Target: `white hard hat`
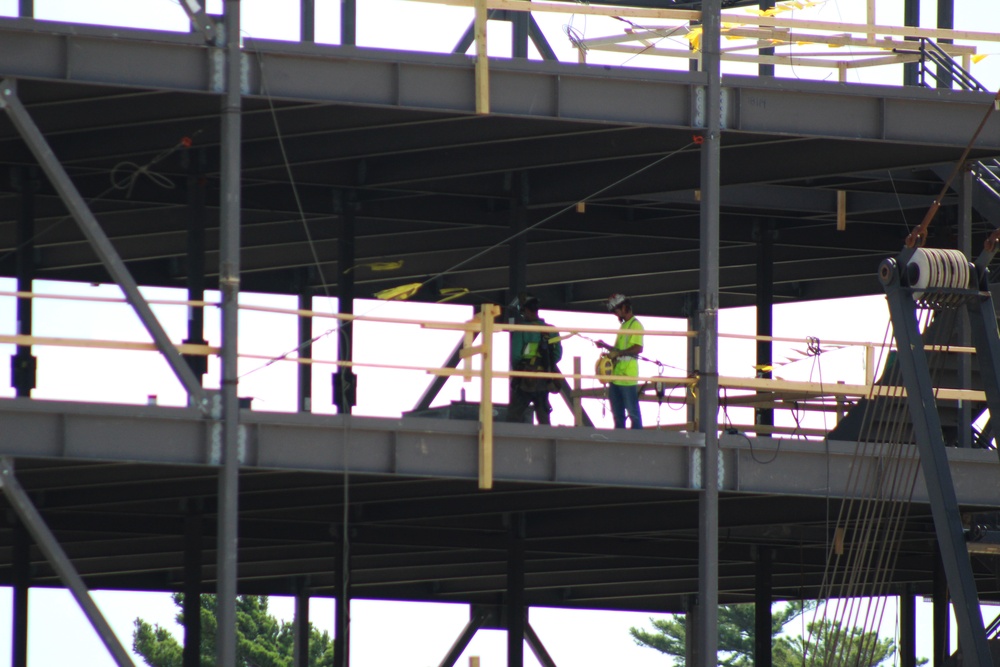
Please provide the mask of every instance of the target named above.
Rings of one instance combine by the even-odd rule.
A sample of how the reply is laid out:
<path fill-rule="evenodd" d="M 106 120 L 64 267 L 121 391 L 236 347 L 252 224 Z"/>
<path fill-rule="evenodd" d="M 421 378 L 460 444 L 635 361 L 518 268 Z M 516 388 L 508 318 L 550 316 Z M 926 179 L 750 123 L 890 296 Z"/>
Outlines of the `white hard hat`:
<path fill-rule="evenodd" d="M 606 306 L 609 311 L 613 311 L 621 305 L 629 301 L 627 297 L 623 294 L 619 293 L 614 293 L 608 298 Z"/>

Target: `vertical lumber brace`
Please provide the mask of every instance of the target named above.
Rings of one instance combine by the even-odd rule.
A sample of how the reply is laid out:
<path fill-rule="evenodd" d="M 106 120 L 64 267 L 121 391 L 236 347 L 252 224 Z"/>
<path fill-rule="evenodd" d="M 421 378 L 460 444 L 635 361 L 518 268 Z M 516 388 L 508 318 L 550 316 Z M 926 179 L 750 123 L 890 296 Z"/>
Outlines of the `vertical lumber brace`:
<path fill-rule="evenodd" d="M 493 412 L 492 389 L 492 353 L 494 322 L 500 311 L 499 307 L 493 304 L 484 304 L 481 310 L 482 343 L 481 370 L 480 427 L 479 432 L 479 488 L 486 490 L 491 489 L 493 485 Z"/>
<path fill-rule="evenodd" d="M 82 579 L 35 507 L 14 474 L 14 463 L 10 457 L 1 457 L 0 462 L 0 488 L 19 519 L 27 528 L 35 542 L 58 575 L 63 584 L 69 589 L 99 637 L 119 667 L 134 667 L 131 657 L 118 640 L 91 596 Z"/>
<path fill-rule="evenodd" d="M 241 144 L 241 97 L 240 0 L 226 0 L 224 8 L 226 39 L 226 87 L 221 106 L 221 209 L 219 251 L 219 284 L 222 312 L 222 366 L 221 373 L 222 409 L 222 469 L 219 474 L 217 533 L 217 599 L 218 607 L 217 664 L 221 667 L 236 667 L 236 605 L 237 583 L 239 464 L 238 341 L 238 302 L 240 282 Z"/>
<path fill-rule="evenodd" d="M 721 126 L 721 72 L 720 68 L 721 0 L 706 0 L 702 5 L 703 30 L 702 59 L 706 88 L 706 125 L 701 151 L 700 187 L 702 194 L 700 209 L 700 264 L 698 322 L 699 350 L 699 429 L 705 437 L 699 510 L 698 660 L 694 667 L 713 667 L 717 664 L 718 644 L 718 372 L 719 216 Z"/>
<path fill-rule="evenodd" d="M 910 292 L 901 286 L 898 266 L 906 266 L 904 261 L 885 260 L 880 272 L 885 290 L 898 351 L 896 358 L 902 371 L 907 393 L 907 398 L 931 509 L 941 558 L 955 605 L 955 612 L 965 664 L 977 667 L 986 667 L 992 663 L 981 615 L 974 577 L 964 537 L 956 494 L 947 457 L 929 369 L 922 339 L 917 325 L 916 306 Z M 984 377 L 992 370 L 984 367 Z M 995 318 L 992 329 L 996 337 Z"/>
<path fill-rule="evenodd" d="M 182 385 L 188 393 L 192 403 L 204 408 L 205 393 L 199 381 L 169 338 L 140 292 L 137 284 L 108 238 L 56 157 L 50 146 L 18 97 L 15 80 L 5 79 L 0 82 L 0 107 L 5 110 L 22 138 L 30 149 L 67 208 L 112 278 L 118 285 Z"/>
<path fill-rule="evenodd" d="M 486 114 L 490 113 L 489 88 L 489 77 L 487 47 L 487 7 L 486 0 L 474 0 L 475 13 L 474 30 L 476 52 L 475 75 L 475 108 L 477 114 Z"/>

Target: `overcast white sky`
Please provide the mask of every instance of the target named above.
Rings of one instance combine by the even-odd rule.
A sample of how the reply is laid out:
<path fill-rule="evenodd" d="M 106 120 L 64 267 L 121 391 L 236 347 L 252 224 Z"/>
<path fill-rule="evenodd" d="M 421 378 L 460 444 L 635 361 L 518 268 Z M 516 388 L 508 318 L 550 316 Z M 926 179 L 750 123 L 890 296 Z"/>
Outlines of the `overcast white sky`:
<path fill-rule="evenodd" d="M 352 622 L 352 665 L 436 665 L 468 619 L 464 605 L 420 605 L 355 601 Z M 63 348 L 39 348 L 39 398 L 89 399 L 96 392 L 111 402 L 144 402 L 150 393 L 166 404 L 182 404 L 184 396 L 164 364 L 152 355 L 104 352 L 83 354 Z M 531 621 L 558 664 L 588 667 L 609 664 L 662 665 L 666 662 L 657 652 L 635 647 L 627 635 L 628 626 L 645 624 L 646 614 L 532 610 Z M 359 0 L 358 43 L 365 46 L 449 52 L 472 18 L 470 9 L 437 7 L 400 0 Z M 58 664 L 105 666 L 113 664 L 70 597 L 63 591 L 33 590 L 29 662 L 34 667 Z M 884 304 L 869 298 L 860 302 L 817 304 L 777 309 L 775 328 L 778 335 L 881 341 L 885 331 Z M 186 30 L 186 18 L 175 0 L 35 0 L 37 18 L 174 30 Z M 71 320 L 80 336 L 144 340 L 145 334 L 125 307 L 102 309 L 41 302 L 36 306 L 36 334 L 66 336 L 65 323 Z M 170 626 L 175 611 L 167 595 L 96 592 L 96 598 L 125 645 L 130 646 L 132 623 L 136 615 Z M 292 40 L 297 39 L 299 0 L 242 0 L 245 36 Z M 568 28 L 588 38 L 621 32 L 622 24 L 610 19 L 542 13 L 535 16 L 562 61 L 574 62 L 577 56 L 564 35 Z M 240 395 L 255 397 L 255 410 L 294 410 L 293 390 L 273 391 L 274 387 L 294 387 L 293 365 L 277 364 L 243 378 Z M 389 381 L 376 371 L 364 371 L 360 380 L 359 414 L 396 414 L 414 404 L 427 379 L 421 374 L 403 383 L 397 399 L 388 402 L 380 389 Z M 243 341 L 243 351 L 276 355 L 296 345 L 292 319 L 245 314 L 242 331 L 267 329 L 269 337 Z M 822 373 L 828 381 L 840 374 L 851 383 L 864 371 L 858 353 L 840 352 L 790 365 L 786 375 L 806 379 Z M 957 0 L 956 28 L 1000 32 L 1000 15 L 992 0 Z M 862 22 L 865 3 L 855 0 L 830 0 L 792 17 Z M 411 331 L 426 354 L 419 361 L 400 354 L 403 363 L 440 364 L 455 343 L 455 335 Z M 506 640 L 502 632 L 480 632 L 465 655 L 482 655 L 483 667 L 505 665 Z M 339 0 L 317 0 L 317 42 L 339 42 Z M 723 374 L 752 375 L 753 345 L 732 343 L 721 349 Z M 687 62 L 609 53 L 591 53 L 590 63 L 686 69 Z M 1000 86 L 1000 44 L 986 44 L 980 52 L 993 54 L 973 67 L 973 74 L 993 90 Z M 611 317 L 546 313 L 549 322 L 567 326 L 615 326 Z M 850 82 L 895 83 L 902 78 L 898 68 L 852 70 Z M 490 53 L 499 58 L 510 54 L 509 23 L 490 22 Z M 720 326 L 725 331 L 752 331 L 752 310 L 723 312 Z M 902 23 L 902 0 L 878 0 L 877 22 L 896 26 Z M 176 341 L 185 336 L 183 308 L 156 309 Z M 315 411 L 330 411 L 328 371 L 317 371 Z M 316 625 L 332 629 L 332 600 L 314 600 L 311 613 Z M 0 297 L 0 333 L 14 333 L 13 299 Z M 594 347 L 578 339 L 567 344 L 567 358 L 583 355 L 585 367 L 593 363 Z M 650 354 L 665 361 L 682 358 L 674 340 L 650 347 Z M 669 409 L 646 405 L 646 424 L 679 420 Z M 441 319 L 466 319 L 471 311 L 466 307 L 444 306 L 434 310 Z M 368 303 L 359 312 L 377 307 L 378 315 L 413 316 L 405 307 Z M 823 78 L 827 71 L 779 68 L 777 76 Z M 0 666 L 10 654 L 10 627 L 0 621 Z M 291 618 L 291 601 L 275 597 L 272 608 L 285 618 Z M 933 27 L 936 3 L 924 0 L 922 24 Z M 117 288 L 82 286 L 71 288 L 89 294 L 117 294 Z M 0 0 L 0 16 L 16 16 L 17 0 Z M 643 317 L 647 328 L 671 328 L 682 324 Z M 921 632 L 918 654 L 930 655 L 930 632 Z M 451 382 L 441 401 L 457 399 L 462 383 Z M 0 588 L 0 609 L 10 609 L 10 590 Z M 599 404 L 590 405 L 591 416 L 606 424 Z M 921 605 L 921 626 L 929 627 L 929 606 Z M 506 383 L 496 384 L 497 401 L 506 398 Z M 268 303 L 295 305 L 278 297 L 258 297 Z M 555 420 L 568 423 L 568 411 L 559 407 Z M 0 290 L 13 290 L 13 281 L 0 279 Z M 317 357 L 330 347 L 330 340 L 317 344 Z M 221 12 L 221 0 L 208 3 L 210 12 Z M 472 401 L 479 395 L 474 384 L 466 386 Z M 359 338 L 358 360 L 373 352 L 364 349 Z M 40 283 L 38 291 L 67 289 Z M 134 371 L 128 376 L 110 374 L 108 369 Z M 752 67 L 728 68 L 735 73 L 753 72 Z M 208 375 L 208 384 L 217 384 L 217 370 Z M 0 359 L 14 350 L 0 346 Z M 0 397 L 14 394 L 0 385 Z M 99 389 L 94 386 L 95 377 L 105 380 Z M 537 665 L 529 652 L 526 665 Z M 183 298 L 175 291 L 168 298 Z"/>

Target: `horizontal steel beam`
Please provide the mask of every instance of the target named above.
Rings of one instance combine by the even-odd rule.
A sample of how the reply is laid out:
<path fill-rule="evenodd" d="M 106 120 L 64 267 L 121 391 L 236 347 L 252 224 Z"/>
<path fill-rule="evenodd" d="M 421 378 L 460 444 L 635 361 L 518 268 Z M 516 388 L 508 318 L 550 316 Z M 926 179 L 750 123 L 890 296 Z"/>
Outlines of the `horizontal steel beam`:
<path fill-rule="evenodd" d="M 742 77 L 723 78 L 724 129 L 771 135 L 886 141 L 927 145 L 964 146 L 992 98 L 984 93 L 867 86 L 854 87 L 836 83 Z M 246 39 L 250 95 L 336 104 L 368 105 L 470 114 L 475 112 L 474 63 L 463 56 L 388 52 L 345 47 Z M 192 92 L 221 92 L 214 52 L 196 35 L 0 19 L 0 75 L 57 81 L 150 88 Z M 699 128 L 697 101 L 702 77 L 697 73 L 594 67 L 545 62 L 495 60 L 490 63 L 491 109 L 497 115 L 646 125 L 692 129 Z M 977 147 L 1000 150 L 1000 119 L 993 118 L 977 142 Z"/>
<path fill-rule="evenodd" d="M 394 419 L 246 412 L 243 416 L 247 431 L 246 471 L 260 469 L 340 473 L 343 460 L 349 460 L 351 473 L 474 480 L 478 477 L 476 422 L 410 418 Z M 67 460 L 202 465 L 206 459 L 207 427 L 198 410 L 152 406 L 118 406 L 11 399 L 0 401 L 0 455 Z M 702 448 L 699 434 L 656 431 L 636 433 L 585 428 L 547 427 L 500 423 L 495 426 L 495 473 L 497 481 L 609 485 L 654 489 L 690 490 L 695 454 Z M 877 465 L 884 451 L 881 446 L 868 447 L 869 453 L 856 461 L 855 443 L 782 441 L 778 457 L 766 466 L 757 462 L 757 458 L 773 452 L 777 441 L 739 436 L 721 437 L 723 491 L 742 493 L 776 493 L 814 497 L 843 497 L 852 465 Z M 947 452 L 960 504 L 1000 507 L 995 485 L 1000 463 L 990 451 L 951 449 Z M 927 503 L 926 488 L 921 480 L 913 492 L 914 502 Z"/>

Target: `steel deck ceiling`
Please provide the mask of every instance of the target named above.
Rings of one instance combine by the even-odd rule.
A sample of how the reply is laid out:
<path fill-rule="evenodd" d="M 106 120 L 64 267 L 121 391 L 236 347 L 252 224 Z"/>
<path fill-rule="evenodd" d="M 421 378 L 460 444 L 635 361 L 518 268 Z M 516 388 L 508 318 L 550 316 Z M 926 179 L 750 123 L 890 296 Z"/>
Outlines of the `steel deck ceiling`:
<path fill-rule="evenodd" d="M 467 303 L 502 302 L 510 280 L 512 211 L 523 200 L 527 239 L 527 285 L 553 308 L 593 310 L 611 289 L 632 295 L 638 312 L 679 316 L 698 282 L 698 128 L 703 95 L 698 74 L 501 60 L 491 63 L 492 115 L 475 115 L 473 63 L 469 58 L 248 40 L 243 126 L 243 288 L 256 291 L 297 292 L 306 282 L 316 291 L 336 294 L 338 230 L 345 206 L 355 214 L 357 264 L 404 259 L 399 272 L 355 272 L 357 295 L 363 298 L 388 287 L 435 278 L 416 298 L 434 301 L 442 287 L 468 288 Z M 875 293 L 879 259 L 895 253 L 943 185 L 934 169 L 957 159 L 990 102 L 989 96 L 973 93 L 736 77 L 724 80 L 721 217 L 722 306 L 753 304 L 758 246 L 754 223 L 773 219 L 775 292 L 778 302 Z M 0 75 L 17 79 L 18 94 L 141 284 L 185 286 L 192 191 L 202 182 L 207 203 L 207 279 L 216 279 L 219 113 L 218 53 L 191 36 L 0 19 Z M 35 198 L 37 277 L 98 282 L 108 278 L 44 178 Z M 6 117 L 0 115 L 0 274 L 13 275 L 19 168 L 35 162 Z M 1000 154 L 1000 122 L 993 118 L 971 154 L 975 158 Z M 932 245 L 953 243 L 952 197 L 933 229 Z M 837 190 L 847 191 L 847 231 L 835 231 Z M 977 239 L 993 228 L 982 211 L 975 216 Z M 520 198 L 514 195 L 515 174 L 526 183 Z"/>

